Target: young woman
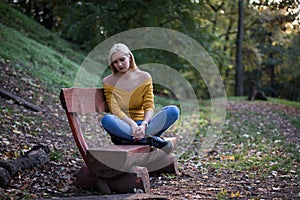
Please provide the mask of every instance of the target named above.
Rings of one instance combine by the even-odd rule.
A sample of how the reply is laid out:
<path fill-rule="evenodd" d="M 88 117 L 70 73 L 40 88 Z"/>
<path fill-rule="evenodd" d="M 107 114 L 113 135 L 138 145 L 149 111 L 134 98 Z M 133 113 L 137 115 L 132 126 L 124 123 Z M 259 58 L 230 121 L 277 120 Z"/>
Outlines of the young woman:
<path fill-rule="evenodd" d="M 103 79 L 103 86 L 106 99 L 111 114 L 108 114 L 103 117 L 101 121 L 103 127 L 111 137 L 113 143 L 118 144 L 148 144 L 161 149 L 168 153 L 172 151 L 173 147 L 172 143 L 164 140 L 160 136 L 179 118 L 179 109 L 175 106 L 172 105 L 164 107 L 161 111 L 154 115 L 154 98 L 152 80 L 151 75 L 145 71 L 139 70 L 135 62 L 133 55 L 127 46 L 121 43 L 116 44 L 110 49 L 108 58 L 110 68 L 113 73 Z"/>

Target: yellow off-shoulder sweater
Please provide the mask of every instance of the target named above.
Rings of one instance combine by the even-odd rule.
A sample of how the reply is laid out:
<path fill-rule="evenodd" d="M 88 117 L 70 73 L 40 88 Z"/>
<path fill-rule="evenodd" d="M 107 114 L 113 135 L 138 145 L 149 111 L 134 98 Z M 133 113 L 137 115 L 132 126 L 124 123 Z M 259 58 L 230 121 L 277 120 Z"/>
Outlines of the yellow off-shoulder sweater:
<path fill-rule="evenodd" d="M 112 114 L 117 116 L 122 120 L 126 115 L 135 121 L 144 119 L 144 113 L 148 110 L 154 111 L 154 100 L 152 80 L 153 79 L 149 78 L 142 83 L 138 87 L 131 91 L 126 90 L 117 88 L 113 86 L 104 84 L 103 86 L 106 99 L 109 109 Z"/>

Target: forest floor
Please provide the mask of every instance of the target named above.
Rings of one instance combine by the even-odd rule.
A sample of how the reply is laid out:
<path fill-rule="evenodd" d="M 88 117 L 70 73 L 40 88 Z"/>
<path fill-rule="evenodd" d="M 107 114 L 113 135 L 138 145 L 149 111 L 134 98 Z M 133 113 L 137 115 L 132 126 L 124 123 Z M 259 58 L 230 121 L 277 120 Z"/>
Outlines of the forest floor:
<path fill-rule="evenodd" d="M 171 199 L 293 199 L 300 198 L 299 168 L 300 126 L 300 106 L 288 105 L 270 102 L 250 102 L 243 100 L 229 100 L 227 106 L 227 114 L 224 131 L 216 144 L 214 149 L 201 156 L 193 149 L 198 149 L 201 136 L 192 143 L 185 155 L 179 158 L 179 175 L 163 174 L 151 177 L 151 194 L 167 196 Z M 0 77 L 1 87 L 26 100 L 46 109 L 46 113 L 38 113 L 27 109 L 17 104 L 12 100 L 0 98 L 0 160 L 12 160 L 22 156 L 35 145 L 40 144 L 49 146 L 51 161 L 42 167 L 20 172 L 6 188 L 0 188 L 0 199 L 29 199 L 101 195 L 97 191 L 80 188 L 75 186 L 76 175 L 83 162 L 75 145 L 63 110 L 60 105 L 58 95 L 45 92 L 39 82 L 0 63 L 1 71 Z"/>

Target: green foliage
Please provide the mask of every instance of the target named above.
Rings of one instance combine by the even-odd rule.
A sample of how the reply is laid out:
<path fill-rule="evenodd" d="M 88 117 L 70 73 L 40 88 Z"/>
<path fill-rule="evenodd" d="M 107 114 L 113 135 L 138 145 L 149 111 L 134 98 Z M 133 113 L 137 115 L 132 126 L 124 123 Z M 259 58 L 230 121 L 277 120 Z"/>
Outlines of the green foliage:
<path fill-rule="evenodd" d="M 245 32 L 243 44 L 244 85 L 244 94 L 248 94 L 248 84 L 250 80 L 255 80 L 259 86 L 258 89 L 264 90 L 267 95 L 275 95 L 278 97 L 299 101 L 299 92 L 292 88 L 298 88 L 299 78 L 299 69 L 298 62 L 294 62 L 299 58 L 296 48 L 299 49 L 298 35 L 299 25 L 299 2 L 295 1 L 245 1 Z M 219 54 L 223 55 L 220 60 L 215 59 L 223 76 L 226 86 L 227 95 L 233 95 L 233 88 L 235 87 L 234 76 L 235 72 L 234 64 L 235 47 L 237 24 L 237 1 L 228 1 L 206 0 L 206 8 L 211 10 L 214 16 L 207 19 L 212 25 L 209 30 L 219 37 L 212 43 L 219 48 Z M 292 21 L 298 19 L 298 24 Z"/>
<path fill-rule="evenodd" d="M 39 24 L 34 22 L 30 19 L 4 4 L 0 2 L 0 11 L 1 15 L 0 26 L 1 31 L 0 34 L 1 45 L 0 52 L 0 57 L 11 64 L 11 66 L 39 80 L 41 84 L 49 90 L 57 92 L 62 87 L 70 87 L 75 79 L 77 71 L 79 67 L 79 61 L 83 59 L 83 55 L 73 50 L 73 46 L 56 36 L 48 30 L 44 28 Z"/>
<path fill-rule="evenodd" d="M 227 199 L 229 194 L 228 195 L 227 190 L 223 189 L 221 191 L 217 193 L 216 198 L 219 200 L 223 200 Z"/>
<path fill-rule="evenodd" d="M 64 157 L 62 152 L 57 150 L 54 150 L 50 152 L 50 160 L 53 161 L 59 161 L 63 159 Z"/>
<path fill-rule="evenodd" d="M 37 22 L 18 11 L 14 9 L 6 4 L 0 1 L 0 23 L 6 26 L 16 30 L 21 33 L 25 37 L 27 37 L 43 45 L 51 48 L 58 52 L 63 54 L 71 60 L 77 63 L 81 62 L 83 60 L 84 56 L 80 50 L 77 46 L 67 42 L 50 31 Z"/>
<path fill-rule="evenodd" d="M 51 91 L 57 91 L 58 88 L 65 87 L 70 87 L 75 77 L 77 70 L 79 66 L 75 63 L 52 49 L 26 37 L 15 30 L 11 28 L 4 26 L 0 24 L 0 28 L 3 30 L 0 34 L 0 37 L 2 41 L 0 52 L 1 57 L 7 61 L 7 62 L 11 62 L 11 65 L 20 70 L 21 70 L 35 78 L 41 81 L 41 85 L 42 84 Z"/>
<path fill-rule="evenodd" d="M 201 44 L 217 65 L 226 85 L 226 91 L 228 95 L 232 95 L 235 84 L 234 76 L 235 56 L 238 10 L 238 1 L 215 0 L 195 1 L 157 1 L 123 0 L 111 1 L 107 0 L 99 1 L 67 1 L 34 0 L 30 1 L 6 1 L 11 5 L 43 24 L 51 17 L 51 30 L 60 36 L 80 46 L 79 49 L 52 34 L 44 28 L 26 18 L 3 2 L 0 3 L 0 20 L 2 24 L 15 29 L 21 32 L 28 37 L 63 54 L 69 59 L 78 64 L 84 58 L 78 49 L 90 50 L 107 38 L 126 30 L 143 27 L 160 27 L 169 28 L 186 34 Z M 296 28 L 300 26 L 298 18 L 298 24 L 293 22 L 299 15 L 300 10 L 296 11 L 299 5 L 298 1 L 245 1 L 245 34 L 243 43 L 244 93 L 248 93 L 248 81 L 254 80 L 258 83 L 259 89 L 263 89 L 268 96 L 272 95 L 293 100 L 299 100 L 299 93 L 292 88 L 299 88 L 299 68 L 297 60 L 299 56 L 299 35 Z M 147 50 L 143 53 L 137 53 L 137 60 L 141 63 L 153 62 L 165 63 L 180 72 L 190 82 L 199 98 L 209 98 L 206 85 L 199 74 L 185 61 L 175 56 L 165 52 L 155 52 Z"/>
<path fill-rule="evenodd" d="M 127 0 L 125 1 L 112 1 L 92 2 L 70 2 L 64 5 L 60 8 L 56 10 L 56 14 L 60 16 L 63 22 L 62 27 L 62 36 L 72 40 L 86 49 L 90 49 L 109 37 L 126 30 L 143 27 L 164 27 L 179 31 L 191 37 L 200 43 L 207 51 L 211 52 L 214 59 L 219 57 L 211 46 L 214 37 L 204 29 L 208 26 L 198 18 L 202 15 L 200 10 L 205 10 L 202 3 L 194 3 L 187 1 L 183 2 L 171 1 L 137 1 Z M 165 64 L 179 71 L 190 81 L 198 96 L 202 98 L 207 98 L 207 90 L 204 81 L 200 78 L 200 74 L 194 72 L 189 63 L 175 55 L 165 52 L 157 50 L 145 50 L 134 52 L 138 64 L 147 63 L 160 63 Z M 67 8 L 71 12 L 64 12 Z M 164 90 L 158 87 L 157 90 Z"/>
<path fill-rule="evenodd" d="M 163 27 L 173 29 L 188 35 L 200 43 L 211 55 L 215 59 L 221 59 L 216 51 L 212 47 L 214 36 L 207 31 L 208 24 L 200 18 L 205 18 L 209 13 L 205 7 L 203 2 L 194 3 L 190 1 L 178 2 L 180 1 L 139 1 L 135 0 L 90 2 L 80 1 L 61 1 L 55 2 L 47 0 L 41 1 L 33 1 L 33 4 L 11 3 L 9 4 L 14 6 L 35 18 L 32 12 L 27 11 L 29 8 L 38 12 L 44 12 L 42 6 L 42 2 L 51 9 L 56 26 L 51 28 L 64 38 L 75 43 L 87 51 L 93 48 L 104 40 L 120 32 L 135 28 L 146 27 Z M 155 52 L 147 50 L 142 54 L 137 53 L 136 60 L 140 63 L 154 62 L 157 63 L 166 63 L 170 66 L 178 70 L 190 81 L 198 96 L 202 98 L 207 98 L 207 90 L 204 82 L 197 73 L 193 73 L 193 68 L 185 61 L 177 57 L 166 52 Z"/>
<path fill-rule="evenodd" d="M 295 55 L 297 56 L 295 49 L 296 45 L 299 49 L 299 43 L 297 44 L 297 25 L 299 29 L 299 24 L 293 22 L 300 13 L 299 8 L 296 14 L 292 11 L 300 5 L 294 1 L 280 1 L 282 2 L 268 1 L 270 2 L 258 3 L 254 2 L 250 5 L 253 12 L 253 19 L 254 21 L 248 32 L 248 40 L 255 44 L 257 49 L 259 61 L 256 66 L 249 65 L 247 68 L 249 72 L 248 75 L 248 80 L 255 80 L 259 83 L 260 87 L 259 89 L 263 89 L 267 95 L 287 98 L 291 100 L 299 100 L 299 92 L 293 91 L 297 86 L 297 81 L 300 76 L 297 62 L 295 62 Z M 296 42 L 291 43 L 292 39 Z"/>

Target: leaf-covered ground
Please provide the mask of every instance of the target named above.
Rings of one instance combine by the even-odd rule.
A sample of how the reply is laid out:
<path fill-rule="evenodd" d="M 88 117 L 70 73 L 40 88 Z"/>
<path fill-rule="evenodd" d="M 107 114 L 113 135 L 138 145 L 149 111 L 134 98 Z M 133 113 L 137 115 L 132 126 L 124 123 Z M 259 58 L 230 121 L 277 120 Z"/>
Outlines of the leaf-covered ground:
<path fill-rule="evenodd" d="M 188 131 L 196 131 L 198 136 L 179 160 L 180 175 L 164 174 L 151 177 L 151 194 L 157 194 L 168 196 L 172 199 L 227 199 L 231 198 L 262 199 L 294 199 L 299 198 L 300 190 L 299 182 L 300 118 L 300 107 L 296 105 L 287 105 L 269 101 L 265 102 L 249 102 L 242 100 L 228 101 L 227 110 L 227 115 L 224 129 L 214 149 L 201 155 L 198 153 L 199 146 L 203 138 L 202 132 L 209 123 L 209 119 L 205 119 L 186 121 L 180 129 Z M 29 199 L 89 195 L 94 194 L 101 195 L 96 191 L 79 188 L 74 185 L 76 175 L 83 162 L 75 145 L 64 113 L 60 105 L 57 94 L 51 94 L 44 91 L 40 83 L 0 62 L 1 69 L 0 80 L 2 87 L 32 103 L 47 109 L 45 114 L 36 113 L 14 103 L 14 101 L 1 98 L 0 111 L 0 160 L 10 160 L 21 156 L 32 147 L 37 144 L 43 144 L 49 146 L 51 150 L 50 156 L 51 161 L 43 167 L 21 172 L 13 179 L 7 188 L 0 188 L 0 199 Z"/>

